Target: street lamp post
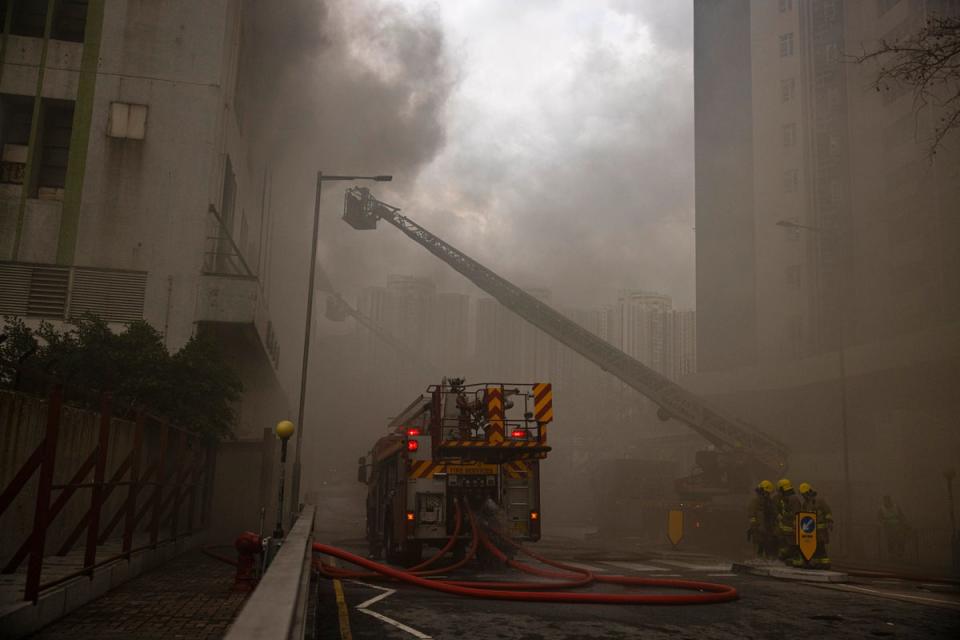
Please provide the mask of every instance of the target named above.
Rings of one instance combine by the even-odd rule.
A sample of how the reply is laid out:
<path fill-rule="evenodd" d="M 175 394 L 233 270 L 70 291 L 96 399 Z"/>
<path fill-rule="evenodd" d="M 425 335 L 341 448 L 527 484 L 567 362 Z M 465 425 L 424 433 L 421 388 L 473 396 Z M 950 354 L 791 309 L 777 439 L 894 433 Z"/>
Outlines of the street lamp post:
<path fill-rule="evenodd" d="M 842 468 L 844 483 L 844 509 L 843 546 L 845 553 L 850 554 L 852 501 L 852 488 L 850 474 L 847 385 L 845 354 L 846 338 L 846 303 L 847 287 L 844 285 L 841 318 L 841 330 L 840 343 L 838 351 L 839 361 L 842 459 Z M 822 232 L 821 228 L 802 224 L 788 220 L 779 220 L 776 225 L 790 229 L 803 230 L 818 234 Z M 843 284 L 846 284 L 847 276 L 844 272 Z"/>
<path fill-rule="evenodd" d="M 285 472 L 285 466 L 287 454 L 287 446 L 289 439 L 293 434 L 295 430 L 293 423 L 288 420 L 279 421 L 274 429 L 277 436 L 281 441 L 281 449 L 278 500 L 277 521 L 273 534 L 273 538 L 278 541 L 283 538 L 284 534 L 283 527 L 283 515 Z"/>
<path fill-rule="evenodd" d="M 292 472 L 291 503 L 293 509 L 299 509 L 300 499 L 302 438 L 305 424 L 304 415 L 310 341 L 312 330 L 312 319 L 318 238 L 322 182 L 328 181 L 344 181 L 371 180 L 381 182 L 387 182 L 392 180 L 392 176 L 388 175 L 366 176 L 332 176 L 317 172 L 315 204 L 311 250 L 310 267 L 308 282 L 306 316 L 304 334 L 300 388 L 298 419 L 299 427 L 296 432 L 296 447 Z"/>

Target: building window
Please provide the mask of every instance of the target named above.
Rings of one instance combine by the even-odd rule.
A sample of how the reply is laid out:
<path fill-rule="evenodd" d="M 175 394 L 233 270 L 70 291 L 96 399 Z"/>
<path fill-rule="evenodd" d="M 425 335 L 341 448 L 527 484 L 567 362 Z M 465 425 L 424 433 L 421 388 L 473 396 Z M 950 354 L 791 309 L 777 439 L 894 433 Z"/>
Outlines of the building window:
<path fill-rule="evenodd" d="M 827 22 L 835 20 L 837 15 L 837 8 L 835 0 L 827 0 L 822 4 L 823 18 Z"/>
<path fill-rule="evenodd" d="M 44 34 L 47 14 L 47 2 L 22 0 L 7 0 L 13 3 L 12 21 L 10 27 L 10 33 L 13 35 L 42 38 Z"/>
<path fill-rule="evenodd" d="M 791 169 L 783 172 L 783 191 L 786 193 L 793 193 L 797 191 L 798 185 L 798 171 L 795 169 Z"/>
<path fill-rule="evenodd" d="M 0 162 L 0 183 L 15 184 L 24 184 L 29 139 L 32 121 L 33 97 L 10 95 L 1 95 L 0 100 L 0 132 L 2 148 L 2 162 Z"/>
<path fill-rule="evenodd" d="M 839 136 L 835 134 L 830 134 L 828 137 L 828 144 L 829 154 L 832 156 L 839 156 L 841 151 L 841 144 Z"/>
<path fill-rule="evenodd" d="M 781 80 L 781 101 L 785 103 L 792 101 L 795 97 L 795 80 L 793 77 Z"/>
<path fill-rule="evenodd" d="M 780 57 L 790 57 L 794 55 L 794 33 L 790 33 L 779 35 Z"/>
<path fill-rule="evenodd" d="M 0 22 L 5 18 L 8 4 L 13 3 L 13 10 L 10 33 L 14 35 L 43 38 L 46 25 L 48 3 L 44 0 L 0 0 Z M 77 42 L 83 42 L 84 38 L 88 0 L 55 0 L 53 8 L 53 17 L 51 25 L 51 39 Z"/>
<path fill-rule="evenodd" d="M 779 9 L 780 13 L 787 13 L 792 11 L 793 5 L 792 0 L 779 0 Z"/>
<path fill-rule="evenodd" d="M 834 204 L 839 205 L 843 200 L 843 190 L 841 182 L 838 180 L 834 179 L 830 181 L 830 194 L 831 200 Z"/>
<path fill-rule="evenodd" d="M 795 123 L 790 123 L 782 126 L 782 139 L 784 147 L 792 147 L 796 145 L 797 136 Z"/>
<path fill-rule="evenodd" d="M 801 272 L 799 265 L 791 265 L 786 268 L 785 273 L 787 286 L 792 289 L 796 289 L 800 288 Z"/>
<path fill-rule="evenodd" d="M 54 11 L 54 18 L 52 26 L 52 39 L 83 43 L 84 39 L 88 0 L 57 0 Z"/>
<path fill-rule="evenodd" d="M 824 46 L 824 61 L 831 63 L 835 63 L 839 61 L 840 57 L 840 49 L 838 43 L 830 43 L 825 45 Z"/>
<path fill-rule="evenodd" d="M 71 136 L 74 110 L 74 102 L 44 99 L 42 112 L 41 129 L 39 133 L 40 153 L 37 176 L 37 183 L 33 195 L 42 199 L 51 199 L 62 200 L 66 179 L 66 174 Z"/>

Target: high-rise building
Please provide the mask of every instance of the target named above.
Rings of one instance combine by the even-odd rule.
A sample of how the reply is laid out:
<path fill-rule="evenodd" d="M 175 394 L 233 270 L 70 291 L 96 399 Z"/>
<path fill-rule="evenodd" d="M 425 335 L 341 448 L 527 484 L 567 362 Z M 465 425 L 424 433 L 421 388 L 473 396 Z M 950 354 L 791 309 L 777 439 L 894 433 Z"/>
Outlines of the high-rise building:
<path fill-rule="evenodd" d="M 266 198 L 268 162 L 275 157 L 268 120 L 255 116 L 278 96 L 255 90 L 262 71 L 256 62 L 270 55 L 273 74 L 282 75 L 293 59 L 263 45 L 255 3 L 171 1 L 163 2 L 45 1 L 0 2 L 3 31 L 0 65 L 0 314 L 56 322 L 91 312 L 114 325 L 144 319 L 163 334 L 166 347 L 175 352 L 197 331 L 218 340 L 247 388 L 237 405 L 236 439 L 219 447 L 214 505 L 233 505 L 210 519 L 218 526 L 212 537 L 231 535 L 257 521 L 259 506 L 270 508 L 274 495 L 270 457 L 276 437 L 263 431 L 290 411 L 276 372 L 288 358 L 280 347 L 299 343 L 301 334 L 288 335 L 277 328 L 270 313 L 270 216 Z"/>
<path fill-rule="evenodd" d="M 698 327 L 698 360 L 702 370 L 719 370 L 751 365 L 756 361 L 756 306 L 753 177 L 753 145 L 750 0 L 725 0 L 693 3 L 694 25 L 696 228 L 696 267 Z"/>
<path fill-rule="evenodd" d="M 431 359 L 449 375 L 463 375 L 457 373 L 465 366 L 470 349 L 470 297 L 464 294 L 444 292 L 436 295 L 433 305 L 430 345 Z"/>
<path fill-rule="evenodd" d="M 428 278 L 404 275 L 388 275 L 386 290 L 389 302 L 386 322 L 389 330 L 410 348 L 425 354 L 431 353 L 431 338 L 432 320 L 436 297 L 436 284 Z"/>
<path fill-rule="evenodd" d="M 697 372 L 696 333 L 696 312 L 692 310 L 673 310 L 668 312 L 666 320 L 667 328 L 667 337 L 666 344 L 667 354 L 666 358 L 667 366 L 666 375 L 675 381 Z"/>
<path fill-rule="evenodd" d="M 855 62 L 851 56 L 915 35 L 933 15 L 960 15 L 960 5 L 950 0 L 719 0 L 694 4 L 694 49 L 696 129 L 697 353 L 700 373 L 691 382 L 693 388 L 778 436 L 793 448 L 791 470 L 816 475 L 855 536 L 837 538 L 850 545 L 841 552 L 868 555 L 876 549 L 875 506 L 878 496 L 894 492 L 909 505 L 930 557 L 946 558 L 950 531 L 931 514 L 938 509 L 927 488 L 942 480 L 941 472 L 954 464 L 960 445 L 956 422 L 960 401 L 952 390 L 960 383 L 960 136 L 954 132 L 935 156 L 931 156 L 931 135 L 943 112 L 935 100 L 920 104 L 909 84 L 875 85 L 882 61 Z"/>
<path fill-rule="evenodd" d="M 671 367 L 668 363 L 669 313 L 673 307 L 671 297 L 661 294 L 642 291 L 625 291 L 619 296 L 618 305 L 620 334 L 618 346 L 626 353 L 661 373 L 666 374 Z"/>
<path fill-rule="evenodd" d="M 761 363 L 793 360 L 855 344 L 874 342 L 960 320 L 960 246 L 943 239 L 960 237 L 955 211 L 960 194 L 957 149 L 949 144 L 934 160 L 929 155 L 930 134 L 938 116 L 934 105 L 916 113 L 913 94 L 907 86 L 873 87 L 878 65 L 853 63 L 849 56 L 917 32 L 931 15 L 959 10 L 955 1 L 781 0 L 777 2 L 728 0 L 695 4 L 695 63 L 698 309 L 700 366 L 704 370 L 724 370 Z"/>

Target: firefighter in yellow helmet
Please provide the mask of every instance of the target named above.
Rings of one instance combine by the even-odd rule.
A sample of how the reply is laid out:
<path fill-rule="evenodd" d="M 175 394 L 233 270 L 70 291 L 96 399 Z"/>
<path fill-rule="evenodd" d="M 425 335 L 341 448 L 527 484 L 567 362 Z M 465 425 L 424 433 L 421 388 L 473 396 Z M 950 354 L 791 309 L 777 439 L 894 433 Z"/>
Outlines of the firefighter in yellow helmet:
<path fill-rule="evenodd" d="M 787 566 L 803 567 L 803 560 L 796 541 L 795 526 L 796 514 L 800 512 L 802 507 L 802 502 L 794 489 L 791 480 L 782 477 L 777 483 L 776 505 L 779 552 L 779 557 Z"/>
<path fill-rule="evenodd" d="M 802 502 L 802 511 L 816 514 L 817 528 L 817 548 L 808 565 L 817 569 L 829 569 L 831 564 L 827 551 L 827 545 L 830 539 L 830 534 L 833 528 L 833 520 L 832 511 L 826 500 L 821 498 L 809 483 L 804 482 L 799 485 L 799 490 Z"/>
<path fill-rule="evenodd" d="M 747 534 L 748 540 L 755 545 L 757 554 L 760 558 L 776 560 L 779 548 L 777 530 L 777 518 L 776 505 L 774 499 L 774 484 L 768 480 L 762 480 L 755 489 L 755 495 L 749 505 L 749 525 Z"/>

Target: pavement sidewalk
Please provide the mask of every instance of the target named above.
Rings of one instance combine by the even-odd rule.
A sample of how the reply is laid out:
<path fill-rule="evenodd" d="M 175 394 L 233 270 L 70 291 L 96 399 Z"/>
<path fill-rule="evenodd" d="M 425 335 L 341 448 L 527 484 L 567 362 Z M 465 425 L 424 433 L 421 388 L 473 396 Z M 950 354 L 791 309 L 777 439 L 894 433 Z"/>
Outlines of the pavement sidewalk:
<path fill-rule="evenodd" d="M 211 558 L 196 550 L 184 554 L 160 567 L 124 584 L 46 627 L 29 637 L 38 640 L 111 639 L 148 640 L 163 640 L 181 638 L 211 639 L 222 637 L 245 601 L 247 594 L 232 592 L 234 567 Z"/>

